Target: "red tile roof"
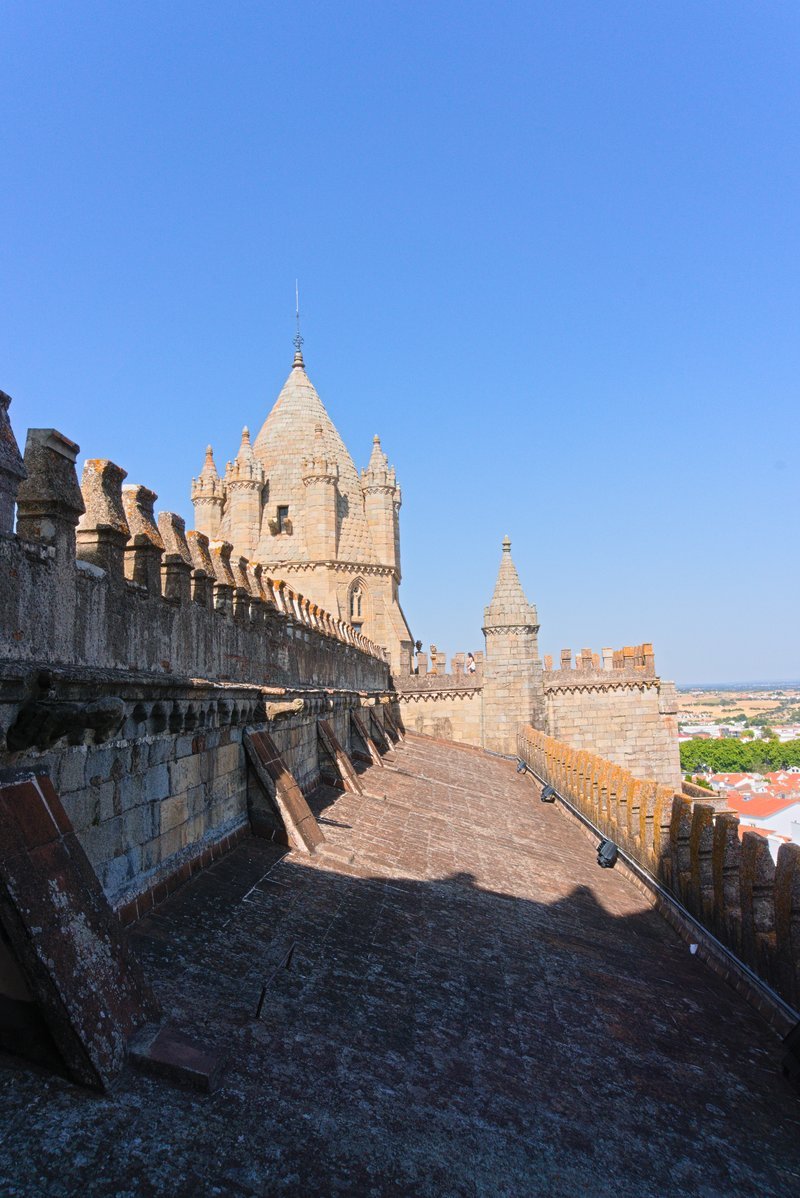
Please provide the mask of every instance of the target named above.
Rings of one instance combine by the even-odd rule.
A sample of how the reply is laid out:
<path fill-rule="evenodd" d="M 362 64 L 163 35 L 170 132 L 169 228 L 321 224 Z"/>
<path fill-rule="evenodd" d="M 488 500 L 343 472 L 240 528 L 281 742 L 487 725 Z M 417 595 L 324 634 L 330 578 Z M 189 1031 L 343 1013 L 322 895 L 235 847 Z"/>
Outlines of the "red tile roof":
<path fill-rule="evenodd" d="M 763 837 L 773 836 L 787 843 L 791 843 L 791 838 L 776 832 L 772 829 L 757 826 L 753 825 L 740 823 L 738 831 L 740 841 L 742 839 L 744 832 L 749 831 L 754 832 Z"/>
<path fill-rule="evenodd" d="M 800 804 L 800 795 L 789 797 L 768 793 L 756 794 L 732 790 L 727 792 L 726 796 L 730 810 L 758 819 L 764 819 L 783 811 L 788 808 Z"/>

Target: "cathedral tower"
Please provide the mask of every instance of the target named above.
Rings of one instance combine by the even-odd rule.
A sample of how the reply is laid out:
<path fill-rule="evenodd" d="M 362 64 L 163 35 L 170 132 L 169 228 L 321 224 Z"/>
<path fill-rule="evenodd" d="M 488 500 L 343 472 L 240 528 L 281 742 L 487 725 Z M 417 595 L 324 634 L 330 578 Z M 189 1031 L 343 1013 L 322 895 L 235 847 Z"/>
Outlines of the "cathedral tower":
<path fill-rule="evenodd" d="M 236 460 L 228 465 L 224 481 L 218 477 L 210 450 L 203 470 L 191 487 L 198 529 L 213 537 L 233 542 L 235 556 L 242 555 L 261 563 L 268 574 L 281 579 L 315 603 L 359 628 L 364 635 L 386 648 L 394 673 L 410 673 L 413 641 L 399 602 L 400 564 L 399 533 L 400 488 L 376 436 L 368 466 L 361 476 L 306 372 L 299 333 L 291 371 L 252 445 L 246 428 Z"/>

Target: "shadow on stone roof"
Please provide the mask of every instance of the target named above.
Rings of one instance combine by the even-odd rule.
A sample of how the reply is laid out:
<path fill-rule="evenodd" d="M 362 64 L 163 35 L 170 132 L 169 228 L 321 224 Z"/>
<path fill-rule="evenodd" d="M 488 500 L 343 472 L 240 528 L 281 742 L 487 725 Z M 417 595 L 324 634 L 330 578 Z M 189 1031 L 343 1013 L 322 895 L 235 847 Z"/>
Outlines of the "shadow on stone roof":
<path fill-rule="evenodd" d="M 374 865 L 326 863 L 248 839 L 137 926 L 133 936 L 170 1020 L 187 1033 L 231 1051 L 221 1089 L 205 1098 L 127 1070 L 110 1097 L 97 1098 L 2 1058 L 3 1138 L 0 1191 L 23 1195 L 262 1194 L 566 1195 L 775 1194 L 794 1192 L 800 1172 L 800 1103 L 779 1074 L 779 1043 L 737 995 L 695 960 L 656 913 L 636 906 L 621 878 L 597 874 L 598 884 L 583 881 L 592 847 L 568 837 L 549 847 L 563 857 L 544 872 L 539 854 L 509 842 L 492 868 L 509 874 L 490 889 L 469 869 L 428 878 L 406 876 L 386 855 Z M 254 1018 L 262 985 L 294 943 L 293 968 L 276 972 L 260 1020 Z M 542 895 L 538 900 L 514 895 L 520 864 Z"/>

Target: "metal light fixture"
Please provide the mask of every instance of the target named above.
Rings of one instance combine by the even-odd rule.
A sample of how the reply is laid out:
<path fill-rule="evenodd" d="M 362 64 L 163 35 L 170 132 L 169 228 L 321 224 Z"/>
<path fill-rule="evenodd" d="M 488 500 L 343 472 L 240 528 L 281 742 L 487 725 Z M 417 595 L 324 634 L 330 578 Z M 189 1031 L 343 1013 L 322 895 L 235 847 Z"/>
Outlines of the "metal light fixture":
<path fill-rule="evenodd" d="M 557 793 L 553 786 L 547 785 L 542 791 L 540 796 L 541 802 L 553 803 L 557 797 Z"/>
<path fill-rule="evenodd" d="M 609 839 L 605 838 L 600 841 L 597 851 L 597 855 L 598 865 L 603 868 L 613 868 L 618 858 L 618 848 L 614 842 Z"/>
<path fill-rule="evenodd" d="M 516 768 L 516 772 L 519 774 L 523 774 L 526 773 L 528 768 L 526 762 L 520 759 Z"/>

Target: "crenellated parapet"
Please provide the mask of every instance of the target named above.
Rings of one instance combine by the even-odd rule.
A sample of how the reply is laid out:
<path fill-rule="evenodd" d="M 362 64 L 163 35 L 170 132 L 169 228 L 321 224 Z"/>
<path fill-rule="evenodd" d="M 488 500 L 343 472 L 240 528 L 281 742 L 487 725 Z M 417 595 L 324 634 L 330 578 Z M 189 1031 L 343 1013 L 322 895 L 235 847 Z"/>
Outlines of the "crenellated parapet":
<path fill-rule="evenodd" d="M 553 658 L 549 655 L 544 656 L 544 683 L 546 688 L 590 687 L 594 684 L 605 685 L 621 684 L 626 681 L 639 681 L 656 677 L 653 647 L 650 642 L 635 646 L 627 646 L 618 650 L 604 648 L 598 652 L 585 648 L 575 653 L 574 662 L 571 648 L 563 649 L 560 655 L 560 668 L 553 669 Z"/>
<path fill-rule="evenodd" d="M 800 844 L 783 843 L 774 864 L 766 839 L 749 830 L 740 835 L 738 817 L 709 802 L 699 802 L 651 779 L 635 777 L 630 771 L 586 750 L 578 750 L 529 726 L 518 732 L 518 754 L 540 781 L 555 788 L 556 792 L 667 890 L 729 950 L 796 1009 L 800 1006 Z"/>
<path fill-rule="evenodd" d="M 54 429 L 29 430 L 24 460 L 20 457 L 7 416 L 8 401 L 2 406 L 0 480 L 6 479 L 6 500 L 15 495 L 18 526 L 13 534 L 13 507 L 0 534 L 0 628 L 6 659 L 141 670 L 256 683 L 298 681 L 363 685 L 368 677 L 385 686 L 388 674 L 384 651 L 356 629 L 267 574 L 262 564 L 234 551 L 230 541 L 187 528 L 177 514 L 156 511 L 157 494 L 143 485 L 126 483 L 126 470 L 107 459 L 87 459 L 80 485 L 75 468 L 79 447 Z M 200 482 L 204 495 L 213 497 L 221 487 L 212 461 Z"/>

